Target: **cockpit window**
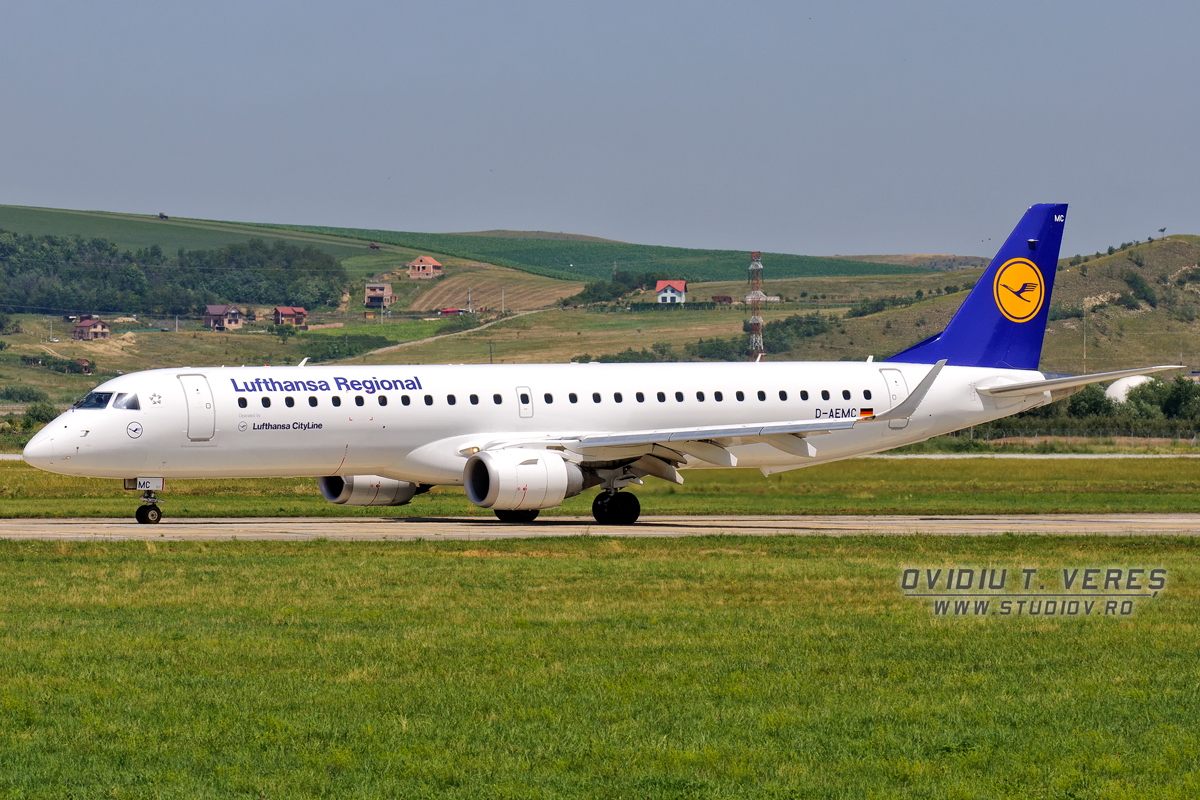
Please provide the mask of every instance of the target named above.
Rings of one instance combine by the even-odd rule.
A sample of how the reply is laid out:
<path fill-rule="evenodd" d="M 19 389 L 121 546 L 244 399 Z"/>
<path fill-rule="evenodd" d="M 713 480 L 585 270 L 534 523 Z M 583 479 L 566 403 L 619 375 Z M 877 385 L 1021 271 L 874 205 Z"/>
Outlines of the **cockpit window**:
<path fill-rule="evenodd" d="M 136 410 L 140 410 L 140 406 L 138 396 L 133 393 L 118 393 L 113 403 L 113 408 L 119 409 Z"/>
<path fill-rule="evenodd" d="M 91 392 L 73 406 L 78 409 L 105 409 L 113 395 L 111 392 Z"/>

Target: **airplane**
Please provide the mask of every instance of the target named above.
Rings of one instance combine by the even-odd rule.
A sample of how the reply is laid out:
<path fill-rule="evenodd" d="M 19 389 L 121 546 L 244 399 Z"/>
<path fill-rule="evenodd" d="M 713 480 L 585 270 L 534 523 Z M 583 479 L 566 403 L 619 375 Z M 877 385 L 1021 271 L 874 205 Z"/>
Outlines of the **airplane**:
<path fill-rule="evenodd" d="M 142 492 L 137 522 L 157 524 L 162 515 L 159 496 L 168 478 L 314 477 L 326 501 L 355 506 L 405 505 L 437 484 L 463 486 L 469 500 L 505 522 L 532 522 L 540 512 L 592 487 L 600 487 L 591 508 L 598 524 L 630 525 L 640 517 L 640 502 L 627 488 L 651 477 L 682 484 L 687 468 L 758 468 L 765 475 L 884 451 L 1051 403 L 1091 383 L 1182 368 L 1172 365 L 1075 376 L 1038 371 L 1067 205 L 1041 203 L 1028 209 L 944 330 L 884 361 L 497 365 L 332 365 L 281 367 L 167 368 L 128 374 L 104 382 L 34 436 L 22 458 L 33 467 L 62 474 L 124 480 L 125 488 Z"/>

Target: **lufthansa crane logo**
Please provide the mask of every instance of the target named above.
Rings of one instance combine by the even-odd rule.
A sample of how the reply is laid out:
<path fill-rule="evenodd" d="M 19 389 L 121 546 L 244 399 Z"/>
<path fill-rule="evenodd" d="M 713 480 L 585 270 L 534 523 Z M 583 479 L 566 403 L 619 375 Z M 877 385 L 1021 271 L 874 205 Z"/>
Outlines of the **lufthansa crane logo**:
<path fill-rule="evenodd" d="M 993 288 L 994 297 L 999 310 L 1010 320 L 1017 323 L 1024 323 L 1034 318 L 1042 307 L 1044 296 L 1044 283 L 1041 272 L 1033 262 L 1024 258 L 1014 258 L 1004 263 L 996 272 Z"/>

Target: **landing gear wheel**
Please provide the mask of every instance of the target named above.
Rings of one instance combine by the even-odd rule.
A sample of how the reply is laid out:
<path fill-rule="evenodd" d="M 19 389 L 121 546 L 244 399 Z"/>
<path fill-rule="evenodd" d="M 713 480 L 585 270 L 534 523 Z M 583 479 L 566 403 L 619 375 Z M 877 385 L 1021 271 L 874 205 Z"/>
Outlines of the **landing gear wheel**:
<path fill-rule="evenodd" d="M 161 511 L 156 505 L 144 505 L 139 507 L 135 513 L 135 518 L 139 524 L 155 524 L 159 522 L 162 516 Z"/>
<path fill-rule="evenodd" d="M 531 523 L 538 517 L 539 513 L 538 509 L 515 510 L 495 509 L 494 512 L 499 521 L 503 522 L 520 523 Z"/>
<path fill-rule="evenodd" d="M 609 525 L 631 525 L 635 523 L 640 515 L 640 503 L 634 494 L 626 492 L 600 492 L 593 501 L 592 513 L 597 523 Z"/>

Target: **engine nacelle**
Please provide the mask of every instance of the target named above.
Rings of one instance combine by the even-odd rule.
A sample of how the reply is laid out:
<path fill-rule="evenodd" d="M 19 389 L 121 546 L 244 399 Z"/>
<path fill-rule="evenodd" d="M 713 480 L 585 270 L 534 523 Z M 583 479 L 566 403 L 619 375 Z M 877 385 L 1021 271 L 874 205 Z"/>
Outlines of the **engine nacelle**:
<path fill-rule="evenodd" d="M 584 474 L 578 466 L 565 460 L 556 453 L 542 450 L 510 449 L 495 451 L 485 451 L 474 455 L 467 461 L 464 471 L 464 483 L 467 495 L 471 502 L 479 507 L 506 510 L 550 508 L 559 505 L 565 498 L 579 494 L 584 487 Z"/>
<path fill-rule="evenodd" d="M 358 506 L 393 506 L 408 504 L 417 492 L 417 485 L 410 482 L 386 478 L 374 475 L 356 475 L 347 477 L 331 476 L 318 478 L 318 484 L 323 497 L 331 503 Z"/>

